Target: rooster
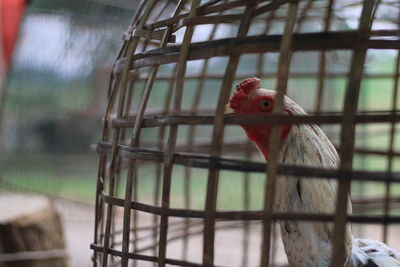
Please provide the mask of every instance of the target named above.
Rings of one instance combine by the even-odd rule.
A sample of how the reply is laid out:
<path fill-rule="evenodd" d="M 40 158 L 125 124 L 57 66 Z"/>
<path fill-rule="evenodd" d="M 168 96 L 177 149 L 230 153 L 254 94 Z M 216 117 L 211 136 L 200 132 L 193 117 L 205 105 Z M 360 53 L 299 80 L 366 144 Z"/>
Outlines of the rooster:
<path fill-rule="evenodd" d="M 281 236 L 290 266 L 330 266 L 332 261 L 333 223 L 319 222 L 280 221 Z M 300 125 L 286 125 L 282 126 L 279 149 L 278 163 L 303 166 L 330 168 L 337 168 L 339 163 L 339 157 L 334 147 L 324 133 L 316 124 L 302 124 Z M 335 212 L 335 201 L 337 184 L 335 180 L 319 179 L 306 179 L 294 176 L 285 176 L 277 178 L 273 208 L 275 212 L 283 212 L 324 213 L 331 214 Z M 381 242 L 367 239 L 357 239 L 352 236 L 350 225 L 347 225 L 345 244 L 346 267 L 355 266 L 400 267 L 400 253 L 390 248 Z M 271 114 L 274 106 L 275 96 L 275 91 L 260 88 L 261 84 L 258 78 L 253 77 L 246 79 L 239 83 L 226 108 L 225 114 Z M 268 161 L 269 151 L 268 147 L 272 126 L 268 125 L 242 125 L 249 139 L 255 143 L 262 156 Z M 303 115 L 307 114 L 301 107 L 285 95 L 284 99 L 283 112 L 288 115 Z M 351 204 L 349 204 L 347 213 L 351 213 Z"/>

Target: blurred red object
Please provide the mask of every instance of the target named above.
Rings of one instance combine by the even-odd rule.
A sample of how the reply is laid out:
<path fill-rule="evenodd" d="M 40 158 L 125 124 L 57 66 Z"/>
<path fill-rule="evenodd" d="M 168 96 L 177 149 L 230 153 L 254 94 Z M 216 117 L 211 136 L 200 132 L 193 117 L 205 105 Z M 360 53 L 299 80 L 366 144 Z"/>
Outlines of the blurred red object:
<path fill-rule="evenodd" d="M 27 0 L 0 0 L 1 34 L 1 46 L 4 69 L 7 69 L 9 65 L 18 35 L 19 27 L 23 17 L 24 11 L 27 5 Z"/>

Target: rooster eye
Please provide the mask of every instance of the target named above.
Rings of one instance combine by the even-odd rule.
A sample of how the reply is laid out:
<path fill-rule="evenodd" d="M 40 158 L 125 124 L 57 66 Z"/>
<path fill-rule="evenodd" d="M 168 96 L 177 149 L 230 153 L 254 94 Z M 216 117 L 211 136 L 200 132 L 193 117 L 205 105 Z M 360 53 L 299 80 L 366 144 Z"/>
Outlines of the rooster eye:
<path fill-rule="evenodd" d="M 272 106 L 272 103 L 270 101 L 266 100 L 262 100 L 261 102 L 260 100 L 260 105 L 261 109 L 266 110 L 270 110 Z"/>

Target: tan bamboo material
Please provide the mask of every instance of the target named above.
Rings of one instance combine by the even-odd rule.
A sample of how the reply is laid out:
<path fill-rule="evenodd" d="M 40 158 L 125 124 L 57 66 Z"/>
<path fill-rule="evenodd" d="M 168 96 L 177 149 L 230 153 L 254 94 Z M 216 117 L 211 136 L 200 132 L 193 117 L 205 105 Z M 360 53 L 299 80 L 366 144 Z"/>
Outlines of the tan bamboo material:
<path fill-rule="evenodd" d="M 95 213 L 94 238 L 91 246 L 95 266 L 285 266 L 277 222 L 286 220 L 331 222 L 334 226 L 333 266 L 343 266 L 345 227 L 349 222 L 362 230 L 372 226 L 381 227 L 381 241 L 390 242 L 390 230 L 400 228 L 400 197 L 392 192 L 399 189 L 400 173 L 396 163 L 400 161 L 399 134 L 400 119 L 399 104 L 400 36 L 400 0 L 206 0 L 167 0 L 161 1 L 141 0 L 126 32 L 121 33 L 123 42 L 116 57 L 106 93 L 107 103 L 104 111 L 102 136 L 96 147 L 99 158 Z M 277 162 L 281 125 L 317 124 L 331 137 L 341 159 L 338 169 L 282 165 Z M 336 212 L 332 214 L 302 213 L 280 213 L 273 210 L 275 182 L 286 174 L 307 179 L 333 179 L 338 181 Z M 237 82 L 250 77 L 258 77 L 268 87 L 277 91 L 276 104 L 272 115 L 224 115 L 224 108 Z M 269 163 L 260 157 L 256 148 L 247 138 L 239 125 L 266 125 L 272 125 Z M 390 90 L 382 91 L 382 97 L 387 100 L 387 108 L 365 109 L 357 105 L 366 83 L 390 82 Z M 287 94 L 296 101 L 302 93 L 295 85 L 309 82 L 314 90 L 307 92 L 306 115 L 282 115 L 283 96 Z M 389 53 L 393 54 L 393 64 L 390 71 L 377 71 L 369 66 L 369 53 Z M 240 207 L 233 209 L 221 206 L 228 179 L 238 180 L 240 188 L 235 190 Z M 385 161 L 378 169 L 355 168 L 354 163 L 360 158 L 374 158 Z M 370 196 L 362 192 L 353 196 L 353 189 L 363 191 L 364 184 L 382 187 L 381 194 Z M 368 138 L 387 138 L 387 145 L 381 147 L 365 145 Z M 351 193 L 354 214 L 347 214 L 347 196 Z M 231 244 L 232 250 L 231 261 L 220 256 Z M 237 242 L 224 241 L 225 232 L 239 237 Z M 260 198 L 255 201 L 254 180 L 263 182 L 258 184 Z M 297 63 L 296 57 L 303 55 L 307 62 Z M 393 10 L 394 17 L 380 10 Z M 344 13 L 348 8 L 360 11 Z M 334 87 L 344 83 L 340 90 Z M 335 102 L 342 103 L 338 109 Z"/>

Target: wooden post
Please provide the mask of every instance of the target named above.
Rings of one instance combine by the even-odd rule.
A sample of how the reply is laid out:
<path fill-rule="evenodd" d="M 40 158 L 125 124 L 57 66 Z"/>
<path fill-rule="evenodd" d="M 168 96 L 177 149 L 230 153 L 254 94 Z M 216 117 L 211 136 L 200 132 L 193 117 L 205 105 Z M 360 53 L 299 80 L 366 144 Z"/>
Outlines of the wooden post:
<path fill-rule="evenodd" d="M 59 216 L 49 200 L 43 196 L 26 195 L 10 193 L 0 193 L 0 267 L 63 267 L 67 266 L 64 238 L 61 223 Z"/>

